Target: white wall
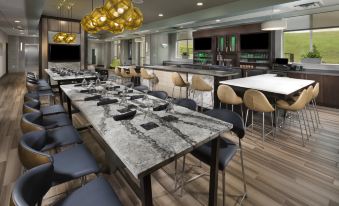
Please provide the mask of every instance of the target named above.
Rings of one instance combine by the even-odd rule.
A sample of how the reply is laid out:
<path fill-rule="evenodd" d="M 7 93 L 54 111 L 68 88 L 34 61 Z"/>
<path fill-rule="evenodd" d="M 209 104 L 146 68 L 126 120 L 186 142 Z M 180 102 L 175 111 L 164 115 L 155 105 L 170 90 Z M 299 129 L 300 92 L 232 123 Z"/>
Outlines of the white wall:
<path fill-rule="evenodd" d="M 99 65 L 104 65 L 106 63 L 105 60 L 105 47 L 104 43 L 100 42 L 90 41 L 88 43 L 88 62 L 89 64 L 93 64 L 92 59 L 92 49 L 95 49 L 96 60 L 96 64 Z"/>
<path fill-rule="evenodd" d="M 8 38 L 7 34 L 6 34 L 0 30 L 0 43 L 2 46 L 1 48 L 0 46 L 1 51 L 0 52 L 0 77 L 2 77 L 6 72 L 6 43 L 8 42 Z"/>

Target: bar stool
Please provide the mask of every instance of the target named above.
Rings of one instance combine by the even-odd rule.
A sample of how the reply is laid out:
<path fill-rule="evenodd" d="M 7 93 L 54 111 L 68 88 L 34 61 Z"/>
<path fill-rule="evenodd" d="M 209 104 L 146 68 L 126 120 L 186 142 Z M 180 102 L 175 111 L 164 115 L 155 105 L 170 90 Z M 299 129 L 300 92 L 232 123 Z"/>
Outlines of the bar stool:
<path fill-rule="evenodd" d="M 313 93 L 313 97 L 311 102 L 315 113 L 316 115 L 316 117 L 318 124 L 321 124 L 319 114 L 318 112 L 316 100 L 319 94 L 320 88 L 320 87 L 319 83 L 316 83 L 315 87 L 314 85 Z"/>
<path fill-rule="evenodd" d="M 304 136 L 302 127 L 301 118 L 302 116 L 304 123 L 305 129 L 307 138 L 308 140 L 308 137 L 305 119 L 302 111 L 305 107 L 306 106 L 308 97 L 307 96 L 307 90 L 303 90 L 303 91 L 299 96 L 297 100 L 291 104 L 284 100 L 278 100 L 276 105 L 278 109 L 281 109 L 288 111 L 296 112 L 298 116 L 298 118 L 300 129 L 302 140 L 302 146 L 305 146 Z M 279 117 L 279 110 L 278 110 L 277 117 Z M 279 118 L 277 121 L 278 122 Z"/>
<path fill-rule="evenodd" d="M 206 92 L 211 92 L 212 104 L 213 106 L 214 104 L 214 97 L 213 90 L 212 86 L 211 86 L 203 80 L 200 76 L 196 75 L 193 75 L 192 78 L 191 90 L 193 91 L 193 99 L 195 95 L 195 91 L 197 91 L 201 92 L 201 111 L 203 111 L 203 93 Z"/>
<path fill-rule="evenodd" d="M 133 80 L 136 84 L 140 84 L 140 76 L 141 76 L 139 72 L 138 74 L 135 69 L 136 68 L 130 68 L 130 74 L 133 78 L 135 80 Z M 138 79 L 139 81 L 137 81 Z"/>
<path fill-rule="evenodd" d="M 237 95 L 231 87 L 227 85 L 221 85 L 218 87 L 217 94 L 218 98 L 220 101 L 220 106 L 221 108 L 221 103 L 228 105 L 230 104 L 232 107 L 232 111 L 234 111 L 234 105 L 240 105 L 241 109 L 241 116 L 243 119 L 243 110 L 242 106 L 243 102 L 242 98 L 238 96 Z"/>
<path fill-rule="evenodd" d="M 115 72 L 116 77 L 121 79 L 122 77 L 120 70 L 118 67 L 115 67 L 114 74 Z"/>
<path fill-rule="evenodd" d="M 275 137 L 275 135 L 273 123 L 273 113 L 275 110 L 270 103 L 266 97 L 263 93 L 257 90 L 252 89 L 248 89 L 245 93 L 243 99 L 244 103 L 247 108 L 246 112 L 245 125 L 247 124 L 248 114 L 249 110 L 251 110 L 252 112 L 252 131 L 253 129 L 253 111 L 257 112 L 261 112 L 262 114 L 262 142 L 264 145 L 265 136 L 271 133 L 272 132 L 273 133 L 273 137 Z M 271 119 L 271 124 L 272 130 L 266 134 L 265 133 L 265 113 L 270 113 Z"/>
<path fill-rule="evenodd" d="M 125 70 L 126 69 L 121 69 L 120 73 L 122 78 L 123 83 L 128 82 L 130 82 L 132 77 L 134 77 L 132 75 L 127 73 Z"/>
<path fill-rule="evenodd" d="M 153 90 L 153 85 L 152 80 L 156 79 L 155 78 L 155 77 L 154 75 L 150 75 L 147 71 L 146 69 L 142 68 L 141 67 L 140 74 L 141 78 L 144 79 L 148 80 L 149 85 L 149 89 L 152 90 Z"/>
<path fill-rule="evenodd" d="M 179 87 L 180 89 L 179 99 L 180 98 L 182 98 L 181 93 L 182 88 L 186 88 L 188 89 L 190 85 L 190 83 L 183 80 L 183 79 L 179 73 L 178 72 L 174 72 L 173 74 L 172 72 L 172 81 L 174 85 L 173 87 L 172 94 L 172 98 L 174 98 L 174 91 L 175 87 Z M 186 97 L 187 99 L 187 94 Z"/>
<path fill-rule="evenodd" d="M 53 177 L 55 176 L 54 167 L 51 163 L 47 163 L 36 167 L 28 171 L 17 180 L 14 186 L 11 196 L 10 205 L 20 206 L 35 205 L 41 206 L 44 195 L 48 192 L 51 187 L 53 183 Z M 64 206 L 74 206 L 78 205 L 85 206 L 91 206 L 95 205 L 106 206 L 122 206 L 122 204 L 108 182 L 102 177 L 98 177 L 81 187 L 77 189 L 65 197 L 59 200 L 53 205 Z"/>

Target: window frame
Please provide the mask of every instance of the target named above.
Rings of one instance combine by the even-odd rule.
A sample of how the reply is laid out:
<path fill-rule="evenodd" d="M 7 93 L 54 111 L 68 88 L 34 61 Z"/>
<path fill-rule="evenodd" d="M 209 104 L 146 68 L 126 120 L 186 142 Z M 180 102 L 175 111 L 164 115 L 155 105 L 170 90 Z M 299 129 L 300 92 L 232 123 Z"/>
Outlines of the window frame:
<path fill-rule="evenodd" d="M 176 42 L 175 57 L 178 59 L 183 59 L 181 54 L 179 54 L 179 42 L 183 42 L 185 41 L 186 43 L 186 51 L 188 54 L 188 59 L 193 59 L 193 40 L 178 40 Z M 191 41 L 192 45 L 192 52 L 190 55 L 189 50 L 190 52 L 189 46 L 189 42 Z"/>

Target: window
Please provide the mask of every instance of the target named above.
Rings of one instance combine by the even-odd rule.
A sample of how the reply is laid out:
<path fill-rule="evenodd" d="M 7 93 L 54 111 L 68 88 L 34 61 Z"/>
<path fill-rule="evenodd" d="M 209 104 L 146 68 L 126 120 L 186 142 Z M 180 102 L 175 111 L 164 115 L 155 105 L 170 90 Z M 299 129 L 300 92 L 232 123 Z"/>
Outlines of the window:
<path fill-rule="evenodd" d="M 299 31 L 289 32 L 284 32 L 284 56 L 289 59 L 290 62 L 295 62 L 300 63 L 302 59 L 302 56 L 311 50 L 313 46 L 316 46 L 322 57 L 322 64 L 339 64 L 339 28 L 332 28 L 330 29 L 319 29 Z"/>
<path fill-rule="evenodd" d="M 120 58 L 120 41 L 118 40 L 119 41 L 114 41 L 113 44 L 113 57 L 116 59 Z"/>
<path fill-rule="evenodd" d="M 181 58 L 179 59 L 186 58 L 193 59 L 193 40 L 179 40 L 181 41 L 177 41 L 176 46 L 176 58 Z M 184 55 L 185 53 L 187 54 L 186 56 Z"/>

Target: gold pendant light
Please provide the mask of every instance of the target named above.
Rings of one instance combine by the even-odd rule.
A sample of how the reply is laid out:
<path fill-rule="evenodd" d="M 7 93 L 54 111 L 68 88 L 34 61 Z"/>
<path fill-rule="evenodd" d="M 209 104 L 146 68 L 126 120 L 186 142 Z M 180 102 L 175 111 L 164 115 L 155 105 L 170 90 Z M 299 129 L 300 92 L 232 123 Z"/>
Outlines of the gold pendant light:
<path fill-rule="evenodd" d="M 59 19 L 59 32 L 53 36 L 53 41 L 56 43 L 66 43 L 70 44 L 71 43 L 75 43 L 76 41 L 76 37 L 77 37 L 75 33 L 72 33 L 72 23 L 68 23 L 68 33 L 62 32 L 61 29 L 61 22 Z M 62 13 L 62 7 L 65 6 L 66 2 L 67 1 L 63 1 L 61 2 L 60 2 L 57 8 L 59 11 L 59 16 L 61 19 Z M 72 8 L 74 5 L 71 1 L 67 7 L 68 11 L 68 19 L 69 17 L 69 12 L 71 12 L 71 19 L 72 17 Z M 71 31 L 69 31 L 69 24 L 71 24 Z"/>
<path fill-rule="evenodd" d="M 108 0 L 105 2 L 103 2 L 103 7 L 97 8 L 93 10 L 93 0 L 92 1 L 92 10 L 91 14 L 87 15 L 82 19 L 81 23 L 82 27 L 86 32 L 91 33 L 96 33 L 103 30 L 109 31 L 114 34 L 118 34 L 123 32 L 127 29 L 128 30 L 135 30 L 141 27 L 143 23 L 143 15 L 139 8 L 133 6 L 132 0 Z"/>

